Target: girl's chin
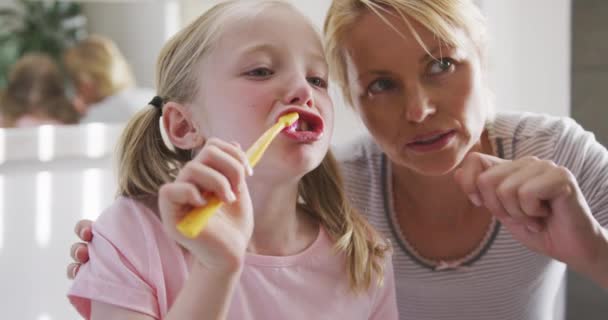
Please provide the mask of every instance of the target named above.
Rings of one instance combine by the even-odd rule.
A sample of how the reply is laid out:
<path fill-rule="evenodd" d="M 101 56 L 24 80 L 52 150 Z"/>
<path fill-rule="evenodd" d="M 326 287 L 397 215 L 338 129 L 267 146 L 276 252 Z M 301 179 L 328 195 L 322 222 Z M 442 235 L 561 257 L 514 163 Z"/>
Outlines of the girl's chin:
<path fill-rule="evenodd" d="M 321 163 L 321 159 L 299 158 L 301 159 L 284 159 L 282 161 L 267 163 L 258 165 L 254 170 L 254 175 L 259 172 L 263 172 L 267 175 L 271 175 L 280 180 L 288 180 L 292 178 L 300 178 L 316 169 Z"/>

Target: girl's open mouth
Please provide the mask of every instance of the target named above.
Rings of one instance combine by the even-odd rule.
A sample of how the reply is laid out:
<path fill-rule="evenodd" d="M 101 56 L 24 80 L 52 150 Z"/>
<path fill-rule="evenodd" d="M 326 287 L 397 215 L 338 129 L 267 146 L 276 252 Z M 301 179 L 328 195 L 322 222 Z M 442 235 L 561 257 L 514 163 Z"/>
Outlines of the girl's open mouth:
<path fill-rule="evenodd" d="M 292 112 L 297 112 L 299 115 L 299 119 L 293 124 L 282 131 L 283 135 L 299 142 L 313 142 L 319 140 L 323 136 L 324 130 L 324 125 L 323 120 L 319 115 L 299 109 L 288 109 L 279 116 Z"/>

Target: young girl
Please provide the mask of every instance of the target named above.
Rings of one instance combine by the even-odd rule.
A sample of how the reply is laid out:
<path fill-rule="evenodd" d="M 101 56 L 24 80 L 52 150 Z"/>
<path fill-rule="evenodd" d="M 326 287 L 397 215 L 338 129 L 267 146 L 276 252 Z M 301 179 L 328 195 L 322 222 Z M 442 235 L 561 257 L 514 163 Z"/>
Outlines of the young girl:
<path fill-rule="evenodd" d="M 100 217 L 93 227 L 94 238 L 89 247 L 90 262 L 81 268 L 69 293 L 71 301 L 81 314 L 90 319 L 397 319 L 392 267 L 387 247 L 369 225 L 349 205 L 343 194 L 335 162 L 328 150 L 333 123 L 333 109 L 327 90 L 327 68 L 320 39 L 309 21 L 288 4 L 274 0 L 249 2 L 234 0 L 215 6 L 175 36 L 162 50 L 157 67 L 157 96 L 152 106 L 138 114 L 127 126 L 121 143 L 119 175 L 120 197 Z M 295 130 L 285 131 L 270 146 L 253 175 L 240 145 L 248 146 L 280 116 L 290 112 L 298 112 L 300 117 Z M 196 239 L 186 239 L 176 229 L 177 221 L 193 208 L 204 205 L 202 194 L 212 193 L 226 203 Z M 167 148 L 161 141 L 160 120 L 174 148 Z"/>

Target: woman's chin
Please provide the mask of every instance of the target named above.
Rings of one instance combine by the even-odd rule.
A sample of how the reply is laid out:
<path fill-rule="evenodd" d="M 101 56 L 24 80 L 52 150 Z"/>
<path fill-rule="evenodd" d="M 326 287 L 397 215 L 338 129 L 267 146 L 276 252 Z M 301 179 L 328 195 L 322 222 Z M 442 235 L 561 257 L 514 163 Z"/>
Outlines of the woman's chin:
<path fill-rule="evenodd" d="M 409 159 L 399 162 L 400 166 L 406 167 L 420 175 L 427 176 L 437 177 L 446 175 L 450 173 L 458 167 L 459 162 L 454 158 L 448 158 L 444 156 L 439 156 L 430 159 L 418 160 Z"/>
<path fill-rule="evenodd" d="M 433 166 L 423 165 L 425 166 L 420 166 L 412 169 L 418 173 L 418 174 L 426 176 L 435 177 L 444 176 L 451 173 L 456 167 L 455 165 L 453 166 Z"/>

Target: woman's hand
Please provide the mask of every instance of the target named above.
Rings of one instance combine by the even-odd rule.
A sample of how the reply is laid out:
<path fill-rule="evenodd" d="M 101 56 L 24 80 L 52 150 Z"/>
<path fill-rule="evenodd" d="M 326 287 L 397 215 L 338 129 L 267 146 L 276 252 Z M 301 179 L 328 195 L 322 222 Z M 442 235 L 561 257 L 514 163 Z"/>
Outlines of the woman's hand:
<path fill-rule="evenodd" d="M 209 139 L 196 157 L 182 168 L 174 182 L 163 185 L 159 191 L 159 208 L 164 225 L 170 236 L 187 249 L 203 267 L 213 272 L 224 273 L 237 272 L 241 268 L 247 246 L 250 240 L 253 229 L 253 219 L 252 206 L 245 180 L 246 174 L 251 172 L 246 155 L 237 144 L 232 144 L 216 139 Z M 177 223 L 190 211 L 205 204 L 204 195 L 212 195 L 217 197 L 225 203 L 223 207 L 210 218 L 207 225 L 197 238 L 191 239 L 184 237 L 176 228 Z"/>
<path fill-rule="evenodd" d="M 92 232 L 92 221 L 84 219 L 78 221 L 74 229 L 76 234 L 83 242 L 77 242 L 72 245 L 70 251 L 70 255 L 73 260 L 74 261 L 67 266 L 67 275 L 69 279 L 74 279 L 81 265 L 89 261 L 88 247 L 88 243 L 92 240 L 93 235 Z"/>
<path fill-rule="evenodd" d="M 608 262 L 608 238 L 605 231 L 594 218 L 573 174 L 567 169 L 549 161 L 531 157 L 527 157 L 511 161 L 478 153 L 471 153 L 464 160 L 461 167 L 455 173 L 455 179 L 474 204 L 478 206 L 484 205 L 508 230 L 516 239 L 529 248 L 563 262 L 576 270 L 603 282 L 608 276 L 608 268 L 602 275 L 597 266 L 606 266 Z"/>

